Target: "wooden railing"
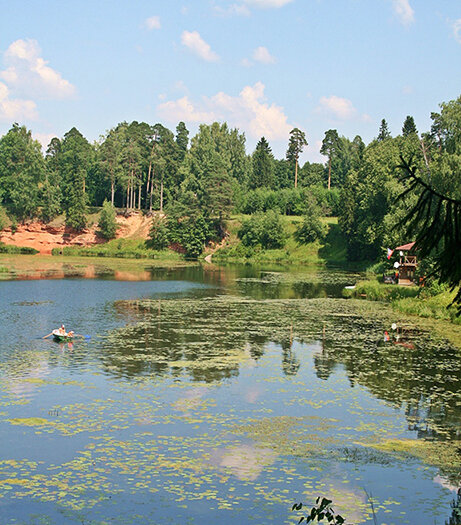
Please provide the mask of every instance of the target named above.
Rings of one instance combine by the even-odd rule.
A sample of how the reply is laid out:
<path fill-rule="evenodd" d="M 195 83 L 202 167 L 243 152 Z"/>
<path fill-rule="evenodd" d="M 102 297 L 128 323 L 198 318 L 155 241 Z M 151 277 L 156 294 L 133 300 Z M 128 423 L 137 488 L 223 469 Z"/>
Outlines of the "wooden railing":
<path fill-rule="evenodd" d="M 402 264 L 407 265 L 417 265 L 417 257 L 413 255 L 408 255 L 403 258 L 403 260 Z"/>

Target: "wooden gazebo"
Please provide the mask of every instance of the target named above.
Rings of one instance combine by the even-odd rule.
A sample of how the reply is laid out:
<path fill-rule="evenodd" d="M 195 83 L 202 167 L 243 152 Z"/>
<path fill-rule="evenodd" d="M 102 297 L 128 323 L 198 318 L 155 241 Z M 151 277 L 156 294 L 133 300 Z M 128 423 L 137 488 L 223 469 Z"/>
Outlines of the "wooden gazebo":
<path fill-rule="evenodd" d="M 414 248 L 415 243 L 412 242 L 395 248 L 394 251 L 399 253 L 398 282 L 399 285 L 410 286 L 415 284 L 415 273 L 417 266 L 417 256 L 415 255 Z"/>

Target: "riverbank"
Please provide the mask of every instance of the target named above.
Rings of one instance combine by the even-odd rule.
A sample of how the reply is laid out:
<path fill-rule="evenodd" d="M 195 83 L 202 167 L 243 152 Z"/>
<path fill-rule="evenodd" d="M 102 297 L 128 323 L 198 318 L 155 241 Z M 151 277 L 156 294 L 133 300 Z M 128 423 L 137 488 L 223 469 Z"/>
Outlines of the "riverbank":
<path fill-rule="evenodd" d="M 456 291 L 451 292 L 446 288 L 436 283 L 431 284 L 425 287 L 419 287 L 415 286 L 407 287 L 381 283 L 374 279 L 357 282 L 355 289 L 348 289 L 344 290 L 344 296 L 387 303 L 391 306 L 393 310 L 402 314 L 417 316 L 421 318 L 428 318 L 447 321 L 456 325 L 461 325 L 461 316 L 458 315 L 458 311 L 456 306 L 450 306 L 456 294 Z"/>

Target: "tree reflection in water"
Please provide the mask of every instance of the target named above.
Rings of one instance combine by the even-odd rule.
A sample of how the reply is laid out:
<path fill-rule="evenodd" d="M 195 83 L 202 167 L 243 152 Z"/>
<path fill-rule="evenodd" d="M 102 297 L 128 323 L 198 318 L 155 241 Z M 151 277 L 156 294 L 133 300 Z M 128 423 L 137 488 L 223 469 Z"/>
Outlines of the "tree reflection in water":
<path fill-rule="evenodd" d="M 281 348 L 282 371 L 287 377 L 298 374 L 301 363 L 295 351 L 296 345 L 307 343 L 314 345 L 313 364 L 317 377 L 326 380 L 339 369 L 344 369 L 351 385 L 359 384 L 366 388 L 375 396 L 397 407 L 404 407 L 409 429 L 415 429 L 421 437 L 444 436 L 459 440 L 461 425 L 461 411 L 459 385 L 461 378 L 461 367 L 458 350 L 443 342 L 436 341 L 427 334 L 414 330 L 407 333 L 407 346 L 382 342 L 383 321 L 376 317 L 366 318 L 355 313 L 353 303 L 318 299 L 306 301 L 270 300 L 260 301 L 224 296 L 214 298 L 156 301 L 120 301 L 114 305 L 118 313 L 126 315 L 132 324 L 111 334 L 103 344 L 103 364 L 111 373 L 123 377 L 169 374 L 174 377 L 185 374 L 195 381 L 216 382 L 238 375 L 240 366 L 250 360 L 258 361 L 264 354 L 267 344 L 274 343 Z"/>

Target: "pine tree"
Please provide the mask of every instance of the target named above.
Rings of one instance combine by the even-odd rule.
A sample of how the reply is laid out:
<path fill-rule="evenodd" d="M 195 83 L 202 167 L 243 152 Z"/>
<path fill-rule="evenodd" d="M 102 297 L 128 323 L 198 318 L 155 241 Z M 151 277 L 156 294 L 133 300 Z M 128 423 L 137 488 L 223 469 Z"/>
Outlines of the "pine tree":
<path fill-rule="evenodd" d="M 341 144 L 339 136 L 336 130 L 331 129 L 325 132 L 325 137 L 322 142 L 322 146 L 320 150 L 320 154 L 328 156 L 328 191 L 331 187 L 331 165 L 333 156 L 338 153 L 341 149 Z"/>
<path fill-rule="evenodd" d="M 295 163 L 295 178 L 294 187 L 297 188 L 298 170 L 298 163 L 299 157 L 302 152 L 303 148 L 308 145 L 304 132 L 303 132 L 297 128 L 291 129 L 288 148 L 286 153 L 286 157 L 288 161 Z"/>
<path fill-rule="evenodd" d="M 380 142 L 385 140 L 392 137 L 388 129 L 388 125 L 385 119 L 382 119 L 377 139 Z"/>

